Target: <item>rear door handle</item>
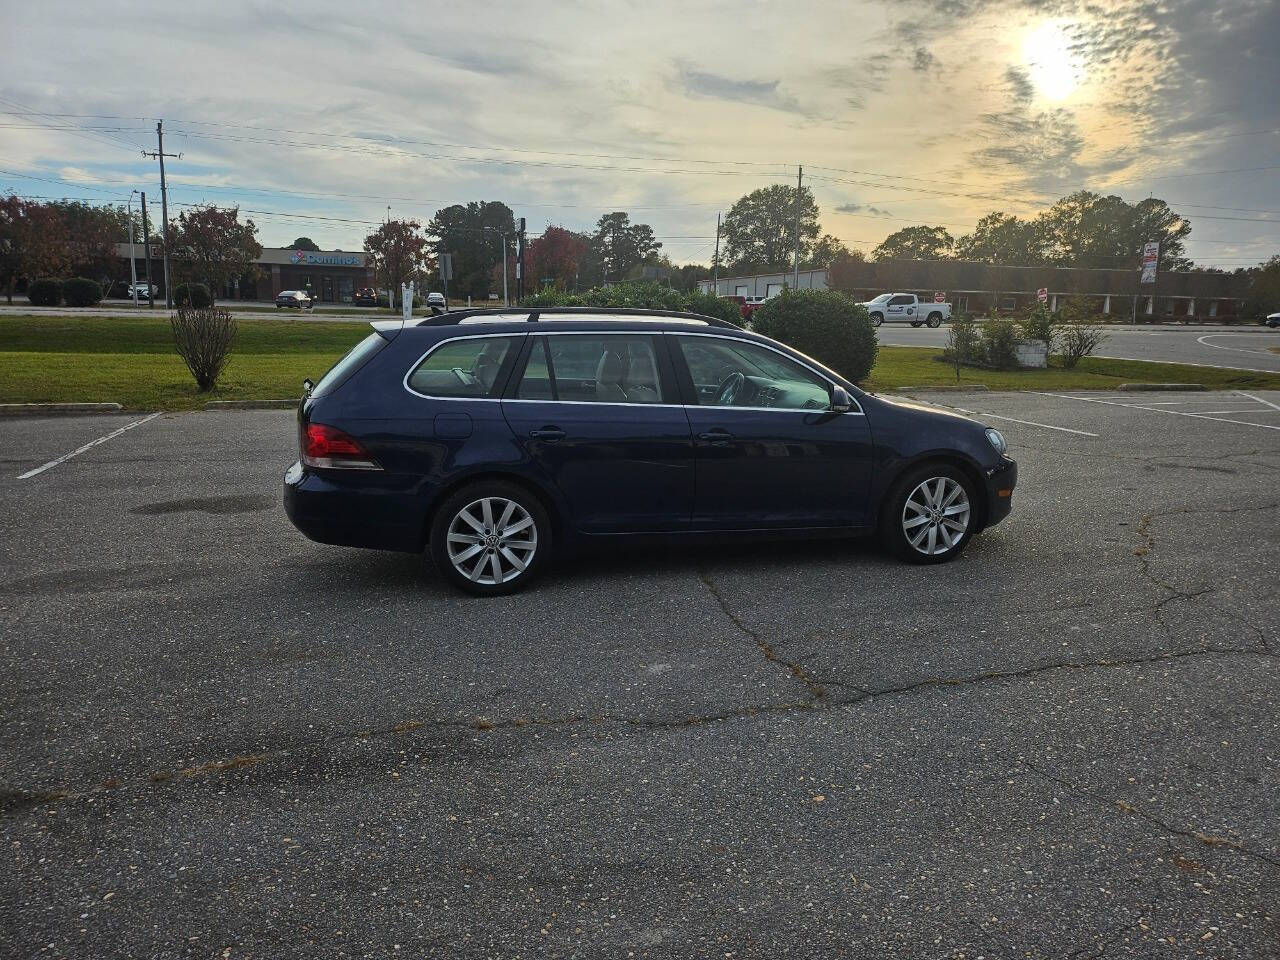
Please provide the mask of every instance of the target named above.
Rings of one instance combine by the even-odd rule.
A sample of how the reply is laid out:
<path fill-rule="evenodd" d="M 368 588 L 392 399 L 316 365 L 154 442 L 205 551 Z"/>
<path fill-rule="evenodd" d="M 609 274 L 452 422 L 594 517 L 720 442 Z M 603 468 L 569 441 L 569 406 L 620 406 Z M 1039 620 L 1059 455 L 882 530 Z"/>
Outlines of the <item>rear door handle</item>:
<path fill-rule="evenodd" d="M 733 435 L 726 430 L 718 429 L 698 434 L 698 440 L 717 446 L 728 446 L 734 439 Z"/>
<path fill-rule="evenodd" d="M 557 427 L 551 426 L 547 426 L 542 428 L 531 430 L 529 435 L 531 438 L 543 440 L 547 442 L 556 442 L 566 437 L 565 431 Z"/>

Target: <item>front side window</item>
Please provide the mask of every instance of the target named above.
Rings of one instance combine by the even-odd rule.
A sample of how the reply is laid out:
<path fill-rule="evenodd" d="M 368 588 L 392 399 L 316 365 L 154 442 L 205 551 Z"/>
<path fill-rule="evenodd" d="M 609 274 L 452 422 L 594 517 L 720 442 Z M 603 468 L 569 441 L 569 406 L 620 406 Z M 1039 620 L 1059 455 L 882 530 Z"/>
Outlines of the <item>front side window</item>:
<path fill-rule="evenodd" d="M 641 334 L 572 334 L 537 337 L 533 343 L 527 365 L 516 391 L 516 398 L 570 402 L 617 403 L 665 403 L 659 374 L 653 337 Z"/>
<path fill-rule="evenodd" d="M 826 380 L 796 361 L 760 345 L 724 338 L 675 336 L 693 381 L 698 404 L 708 406 L 761 408 L 785 410 L 824 410 L 830 406 L 830 385 Z"/>
<path fill-rule="evenodd" d="M 429 354 L 410 375 L 407 381 L 409 387 L 418 393 L 434 397 L 467 398 L 495 398 L 501 390 L 499 375 L 517 337 L 476 337 L 445 342 Z"/>

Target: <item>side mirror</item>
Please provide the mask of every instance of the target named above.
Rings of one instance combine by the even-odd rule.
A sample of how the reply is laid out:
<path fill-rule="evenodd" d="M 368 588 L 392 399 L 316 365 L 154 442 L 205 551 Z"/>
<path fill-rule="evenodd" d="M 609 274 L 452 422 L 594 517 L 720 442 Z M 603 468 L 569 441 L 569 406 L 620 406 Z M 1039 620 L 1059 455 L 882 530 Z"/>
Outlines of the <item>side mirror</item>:
<path fill-rule="evenodd" d="M 833 385 L 831 393 L 830 411 L 838 413 L 847 412 L 852 409 L 853 403 L 852 399 L 846 390 L 842 387 L 838 385 Z"/>
<path fill-rule="evenodd" d="M 311 379 L 307 378 L 303 381 L 304 394 L 308 396 L 312 392 L 314 385 Z"/>

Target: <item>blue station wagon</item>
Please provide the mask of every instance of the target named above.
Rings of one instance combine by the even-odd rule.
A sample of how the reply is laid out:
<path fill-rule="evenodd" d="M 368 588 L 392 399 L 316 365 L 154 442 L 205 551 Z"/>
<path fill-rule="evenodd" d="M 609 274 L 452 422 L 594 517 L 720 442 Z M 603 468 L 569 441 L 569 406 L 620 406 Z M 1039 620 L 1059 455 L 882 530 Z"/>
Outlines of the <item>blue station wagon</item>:
<path fill-rule="evenodd" d="M 438 571 L 460 588 L 478 594 L 510 593 L 532 580 L 561 548 L 609 538 L 810 537 L 879 534 L 890 551 L 911 563 L 937 563 L 957 557 L 972 536 L 1008 515 L 1018 471 L 999 432 L 957 414 L 868 394 L 816 361 L 782 344 L 715 318 L 659 311 L 547 308 L 462 311 L 414 321 L 383 321 L 304 395 L 298 411 L 301 457 L 284 475 L 284 505 L 293 524 L 312 540 L 330 544 L 429 553 Z"/>

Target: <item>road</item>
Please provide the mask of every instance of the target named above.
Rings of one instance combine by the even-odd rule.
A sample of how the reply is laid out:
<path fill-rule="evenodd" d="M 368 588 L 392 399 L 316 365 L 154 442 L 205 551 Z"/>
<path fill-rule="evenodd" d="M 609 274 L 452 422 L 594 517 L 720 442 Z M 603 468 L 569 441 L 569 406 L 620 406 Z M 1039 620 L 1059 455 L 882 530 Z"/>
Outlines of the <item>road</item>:
<path fill-rule="evenodd" d="M 1280 348 L 1280 330 L 1270 330 L 1260 325 L 1248 327 L 1196 326 L 1116 326 L 1107 326 L 1109 338 L 1097 352 L 1099 356 L 1127 359 L 1152 360 L 1274 372 L 1280 372 L 1280 353 L 1271 352 L 1267 347 Z M 887 345 L 940 347 L 946 345 L 948 326 L 933 329 L 894 323 L 882 325 L 877 331 L 880 342 Z"/>
<path fill-rule="evenodd" d="M 297 443 L 292 413 L 276 411 L 0 421 L 0 844 L 0 957 L 251 956 L 863 957 L 1274 956 L 1280 897 L 1280 596 L 1273 586 L 1280 563 L 1280 392 L 1135 395 L 938 394 L 931 399 L 978 412 L 1007 434 L 1022 471 L 1012 516 L 946 567 L 901 566 L 870 544 L 828 542 L 611 552 L 566 560 L 523 595 L 479 601 L 450 591 L 418 557 L 321 547 L 298 536 L 280 511 L 281 475 Z"/>

